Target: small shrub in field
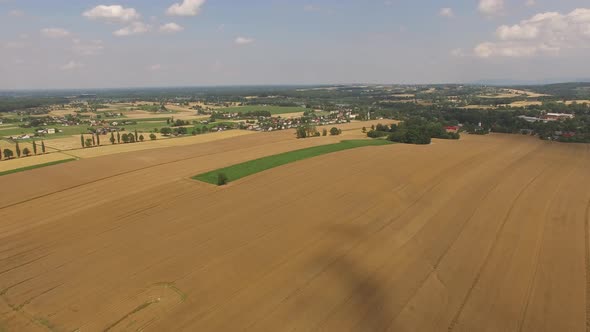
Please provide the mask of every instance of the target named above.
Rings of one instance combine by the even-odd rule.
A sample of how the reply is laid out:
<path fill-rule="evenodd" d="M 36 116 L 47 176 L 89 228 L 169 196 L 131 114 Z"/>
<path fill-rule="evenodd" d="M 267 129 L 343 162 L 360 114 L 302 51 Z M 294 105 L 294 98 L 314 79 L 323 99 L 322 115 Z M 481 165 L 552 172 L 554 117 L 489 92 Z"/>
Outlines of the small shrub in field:
<path fill-rule="evenodd" d="M 220 186 L 226 185 L 228 181 L 228 180 L 227 176 L 223 173 L 218 173 L 217 185 Z"/>

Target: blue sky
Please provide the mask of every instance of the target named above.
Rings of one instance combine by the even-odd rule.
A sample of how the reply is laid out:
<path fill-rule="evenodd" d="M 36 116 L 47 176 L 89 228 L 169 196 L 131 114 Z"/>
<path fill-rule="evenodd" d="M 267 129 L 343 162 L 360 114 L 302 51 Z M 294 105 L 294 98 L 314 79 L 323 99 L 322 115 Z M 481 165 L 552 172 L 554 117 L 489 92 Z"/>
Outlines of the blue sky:
<path fill-rule="evenodd" d="M 485 79 L 505 79 L 524 80 L 590 78 L 590 68 L 587 64 L 590 42 L 590 0 L 457 0 L 453 1 L 387 0 L 327 0 L 305 1 L 273 0 L 238 1 L 220 0 L 147 0 L 105 1 L 0 0 L 0 89 L 214 85 L 255 84 L 382 83 L 426 83 L 467 82 Z"/>

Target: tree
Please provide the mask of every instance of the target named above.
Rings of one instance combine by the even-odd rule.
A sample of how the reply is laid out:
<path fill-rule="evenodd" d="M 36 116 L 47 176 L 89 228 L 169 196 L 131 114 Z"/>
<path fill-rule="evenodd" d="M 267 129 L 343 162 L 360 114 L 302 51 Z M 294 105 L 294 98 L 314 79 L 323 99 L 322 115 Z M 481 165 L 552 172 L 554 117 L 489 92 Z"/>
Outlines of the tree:
<path fill-rule="evenodd" d="M 33 141 L 32 144 L 34 154 L 37 155 L 37 148 L 36 141 Z"/>
<path fill-rule="evenodd" d="M 120 144 L 121 142 L 121 136 L 118 130 L 117 133 L 117 143 Z"/>
<path fill-rule="evenodd" d="M 87 138 L 85 141 L 85 146 L 89 148 L 90 147 L 93 145 L 93 139 L 91 138 Z"/>
<path fill-rule="evenodd" d="M 96 140 L 94 135 L 91 135 L 91 139 L 93 147 L 95 144 L 96 146 Z"/>
<path fill-rule="evenodd" d="M 143 137 L 145 136 L 141 135 L 139 137 L 139 141 L 142 142 L 143 142 L 145 138 Z"/>
<path fill-rule="evenodd" d="M 332 127 L 330 130 L 330 135 L 335 136 L 339 135 L 341 134 L 341 130 L 335 127 Z"/>
<path fill-rule="evenodd" d="M 23 154 L 26 158 L 27 157 L 31 154 L 31 152 L 28 147 L 25 147 L 23 150 Z"/>
<path fill-rule="evenodd" d="M 301 126 L 296 128 L 296 136 L 298 139 L 302 139 L 307 137 L 307 132 L 305 128 L 306 127 Z"/>
<path fill-rule="evenodd" d="M 227 184 L 228 180 L 228 179 L 225 173 L 218 173 L 217 184 L 218 186 L 222 186 Z"/>
<path fill-rule="evenodd" d="M 150 139 L 152 140 L 156 140 L 157 138 L 157 136 L 153 133 L 149 135 Z"/>
<path fill-rule="evenodd" d="M 41 143 L 41 145 L 42 153 L 45 154 L 46 152 L 46 150 L 45 145 L 43 140 Z"/>
<path fill-rule="evenodd" d="M 4 156 L 6 159 L 10 159 L 13 158 L 14 155 L 12 150 L 8 149 L 4 149 L 3 152 Z"/>
<path fill-rule="evenodd" d="M 110 143 L 114 145 L 115 144 L 115 140 L 116 140 L 113 132 L 111 132 Z"/>
<path fill-rule="evenodd" d="M 327 136 L 328 131 L 326 131 L 328 130 L 324 128 L 322 131 L 322 136 Z"/>
<path fill-rule="evenodd" d="M 125 143 L 129 143 L 130 139 L 129 140 L 129 135 L 125 133 L 121 136 L 123 143 L 127 144 Z"/>
<path fill-rule="evenodd" d="M 138 139 L 139 139 L 137 130 L 136 128 L 134 135 L 134 141 L 138 141 Z"/>
<path fill-rule="evenodd" d="M 362 127 L 362 133 L 366 133 L 367 130 L 366 127 Z"/>
<path fill-rule="evenodd" d="M 165 127 L 160 130 L 160 133 L 165 136 L 169 136 L 172 132 L 172 129 L 169 127 Z"/>
<path fill-rule="evenodd" d="M 15 150 L 16 150 L 17 157 L 20 158 L 21 156 L 21 150 L 18 142 L 16 142 Z"/>
<path fill-rule="evenodd" d="M 96 136 L 96 142 L 99 147 L 100 145 L 100 135 L 97 131 Z"/>
<path fill-rule="evenodd" d="M 84 136 L 82 133 L 80 137 L 82 149 L 83 148 L 85 147 L 85 141 Z"/>

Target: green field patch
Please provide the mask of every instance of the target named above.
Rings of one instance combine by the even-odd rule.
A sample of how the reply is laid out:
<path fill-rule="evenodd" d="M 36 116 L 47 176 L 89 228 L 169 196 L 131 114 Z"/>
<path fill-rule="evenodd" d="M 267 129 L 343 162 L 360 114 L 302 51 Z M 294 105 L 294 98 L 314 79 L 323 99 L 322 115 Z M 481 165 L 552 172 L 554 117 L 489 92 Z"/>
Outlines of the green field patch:
<path fill-rule="evenodd" d="M 274 106 L 252 105 L 247 106 L 233 107 L 218 109 L 217 111 L 228 113 L 236 113 L 240 112 L 244 113 L 258 111 L 268 111 L 273 115 L 291 113 L 304 112 L 308 109 L 301 107 L 292 107 Z"/>
<path fill-rule="evenodd" d="M 77 160 L 73 158 L 69 159 L 66 159 L 47 163 L 30 166 L 11 170 L 0 172 L 0 176 L 8 175 L 10 174 L 22 172 L 35 169 L 61 164 Z"/>
<path fill-rule="evenodd" d="M 227 177 L 227 181 L 231 182 L 253 174 L 290 163 L 334 152 L 351 149 L 369 146 L 375 146 L 392 144 L 392 142 L 384 140 L 346 140 L 339 143 L 331 144 L 292 151 L 270 156 L 230 166 L 194 176 L 193 179 L 212 184 L 218 184 L 218 178 L 219 174 L 223 174 Z"/>

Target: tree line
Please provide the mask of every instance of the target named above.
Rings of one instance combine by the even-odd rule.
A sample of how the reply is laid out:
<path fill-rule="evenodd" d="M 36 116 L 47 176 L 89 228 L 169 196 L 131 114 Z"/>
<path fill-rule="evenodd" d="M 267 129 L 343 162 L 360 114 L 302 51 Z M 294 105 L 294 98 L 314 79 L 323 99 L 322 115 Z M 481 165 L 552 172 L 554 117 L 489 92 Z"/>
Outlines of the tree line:
<path fill-rule="evenodd" d="M 16 158 L 27 157 L 33 155 L 44 154 L 46 153 L 46 149 L 44 141 L 42 140 L 39 148 L 36 141 L 32 141 L 32 151 L 27 147 L 21 149 L 19 142 L 15 142 L 14 152 L 12 149 L 6 148 L 0 154 L 0 161 L 4 159 L 4 160 L 8 160 Z"/>
<path fill-rule="evenodd" d="M 373 138 L 387 137 L 388 140 L 394 142 L 410 144 L 430 144 L 432 138 L 443 139 L 460 139 L 460 133 L 448 132 L 441 123 L 429 121 L 419 118 L 412 118 L 398 124 L 393 124 L 389 126 L 380 124 L 371 127 L 371 130 L 367 132 L 367 136 Z M 362 131 L 366 131 L 365 127 Z"/>
<path fill-rule="evenodd" d="M 145 142 L 145 136 L 139 133 L 136 129 L 133 133 L 125 133 L 121 134 L 119 131 L 111 132 L 109 140 L 112 145 L 124 143 L 122 144 L 141 142 Z M 91 135 L 88 138 L 88 134 L 80 134 L 80 143 L 82 148 L 89 148 L 101 145 L 100 137 L 100 133 L 89 134 Z M 157 136 L 152 132 L 148 137 L 152 140 L 156 140 Z"/>

